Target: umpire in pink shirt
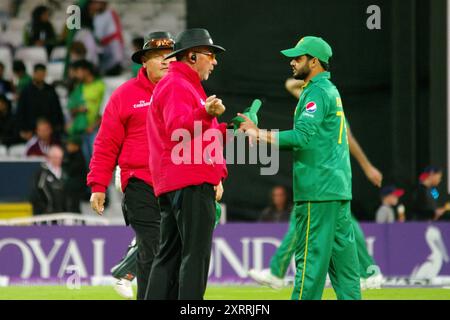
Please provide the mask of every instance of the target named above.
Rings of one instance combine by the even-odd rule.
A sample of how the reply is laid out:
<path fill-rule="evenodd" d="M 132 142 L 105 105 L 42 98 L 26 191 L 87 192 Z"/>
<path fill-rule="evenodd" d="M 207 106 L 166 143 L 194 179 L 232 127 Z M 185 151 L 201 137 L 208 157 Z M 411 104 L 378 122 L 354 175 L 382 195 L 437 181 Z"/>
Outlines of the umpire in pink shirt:
<path fill-rule="evenodd" d="M 99 132 L 95 140 L 93 156 L 90 162 L 90 171 L 86 180 L 92 191 L 91 200 L 91 207 L 99 214 L 103 214 L 106 189 L 110 182 L 115 167 L 117 162 L 121 169 L 121 184 L 124 194 L 123 209 L 126 225 L 130 224 L 135 232 L 138 249 L 137 256 L 137 268 L 136 272 L 138 289 L 137 298 L 144 299 L 152 263 L 158 248 L 160 225 L 160 209 L 153 190 L 153 180 L 148 165 L 149 154 L 146 130 L 147 111 L 156 83 L 166 75 L 171 60 L 166 58 L 173 50 L 174 42 L 168 32 L 154 32 L 149 34 L 148 39 L 142 50 L 135 52 L 132 57 L 133 61 L 142 65 L 136 78 L 132 78 L 117 88 L 111 96 L 106 106 Z"/>
<path fill-rule="evenodd" d="M 207 80 L 217 64 L 216 54 L 226 50 L 214 44 L 207 30 L 203 29 L 189 29 L 179 34 L 175 42 L 175 50 L 167 58 L 176 57 L 176 61 L 170 63 L 168 75 L 156 85 L 148 113 L 147 127 L 150 156 L 149 164 L 153 177 L 155 194 L 159 197 L 161 209 L 161 230 L 160 249 L 154 261 L 147 291 L 147 299 L 203 299 L 207 283 L 213 232 L 215 219 L 215 201 L 220 199 L 223 191 L 222 181 L 228 174 L 223 156 L 222 143 L 214 151 L 209 148 L 211 138 L 205 133 L 209 129 L 218 135 L 214 139 L 223 140 L 227 124 L 218 122 L 217 118 L 226 110 L 222 101 L 215 96 L 207 97 L 200 82 Z M 178 283 L 178 296 L 173 296 L 170 290 Z M 185 147 L 181 153 L 182 162 L 177 156 L 180 143 Z M 177 141 L 180 134 L 192 137 L 181 142 Z"/>

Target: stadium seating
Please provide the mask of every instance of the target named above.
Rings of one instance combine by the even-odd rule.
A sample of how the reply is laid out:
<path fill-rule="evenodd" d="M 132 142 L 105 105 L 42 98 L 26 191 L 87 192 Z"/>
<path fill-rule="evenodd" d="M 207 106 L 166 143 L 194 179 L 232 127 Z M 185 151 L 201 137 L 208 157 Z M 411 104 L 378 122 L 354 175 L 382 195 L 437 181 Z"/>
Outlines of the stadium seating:
<path fill-rule="evenodd" d="M 54 48 L 53 48 L 51 53 L 49 61 L 51 62 L 60 61 L 64 61 L 66 57 L 67 52 L 67 48 L 64 46 L 59 46 Z"/>
<path fill-rule="evenodd" d="M 47 64 L 48 60 L 48 58 L 46 50 L 44 47 L 22 47 L 18 49 L 17 50 L 15 54 L 15 59 L 18 59 L 23 61 L 26 66 L 28 72 L 31 73 L 33 69 L 34 65 L 38 63 Z"/>
<path fill-rule="evenodd" d="M 0 158 L 4 158 L 8 156 L 8 151 L 6 147 L 7 146 L 1 145 L 0 146 Z"/>
<path fill-rule="evenodd" d="M 64 68 L 64 62 L 60 61 L 56 62 L 51 62 L 47 64 L 47 76 L 46 80 L 48 83 L 52 83 L 55 81 L 60 80 L 63 78 Z"/>
<path fill-rule="evenodd" d="M 10 79 L 12 75 L 12 56 L 11 51 L 8 47 L 4 46 L 0 47 L 0 60 L 5 66 L 4 78 L 6 79 Z"/>
<path fill-rule="evenodd" d="M 19 145 L 14 145 L 9 148 L 9 152 L 8 152 L 10 157 L 19 159 L 24 158 L 26 150 L 26 144 L 17 144 Z"/>

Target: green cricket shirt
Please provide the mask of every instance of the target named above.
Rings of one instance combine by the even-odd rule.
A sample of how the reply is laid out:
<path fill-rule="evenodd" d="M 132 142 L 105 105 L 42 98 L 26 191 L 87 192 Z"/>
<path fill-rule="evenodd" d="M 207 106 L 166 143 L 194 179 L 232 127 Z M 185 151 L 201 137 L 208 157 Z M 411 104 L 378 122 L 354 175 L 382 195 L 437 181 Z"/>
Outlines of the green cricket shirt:
<path fill-rule="evenodd" d="M 352 196 L 351 187 L 351 170 L 345 117 L 341 98 L 337 89 L 331 81 L 329 72 L 322 72 L 314 77 L 304 88 L 294 114 L 294 126 L 292 130 L 282 131 L 277 134 L 279 148 L 293 150 L 293 175 L 294 201 L 318 201 L 351 200 Z"/>

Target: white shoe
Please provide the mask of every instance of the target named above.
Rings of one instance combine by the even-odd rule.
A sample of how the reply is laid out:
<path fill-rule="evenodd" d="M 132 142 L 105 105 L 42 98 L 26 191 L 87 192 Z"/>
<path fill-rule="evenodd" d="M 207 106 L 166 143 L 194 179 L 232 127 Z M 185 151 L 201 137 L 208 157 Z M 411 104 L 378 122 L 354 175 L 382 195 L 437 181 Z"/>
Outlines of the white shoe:
<path fill-rule="evenodd" d="M 384 282 L 384 278 L 382 274 L 376 274 L 378 275 L 374 275 L 366 279 L 365 278 L 365 282 L 364 289 L 369 289 L 367 290 L 374 289 L 381 289 L 381 287 Z"/>
<path fill-rule="evenodd" d="M 268 286 L 272 288 L 272 289 L 279 290 L 283 288 L 284 286 L 284 280 L 271 274 L 270 269 L 266 269 L 259 271 L 254 269 L 250 269 L 248 273 L 248 276 L 258 283 L 262 285 Z"/>
<path fill-rule="evenodd" d="M 121 278 L 123 279 L 119 279 L 114 285 L 114 288 L 117 293 L 121 296 L 126 299 L 133 299 L 134 297 L 134 295 L 131 281 Z"/>

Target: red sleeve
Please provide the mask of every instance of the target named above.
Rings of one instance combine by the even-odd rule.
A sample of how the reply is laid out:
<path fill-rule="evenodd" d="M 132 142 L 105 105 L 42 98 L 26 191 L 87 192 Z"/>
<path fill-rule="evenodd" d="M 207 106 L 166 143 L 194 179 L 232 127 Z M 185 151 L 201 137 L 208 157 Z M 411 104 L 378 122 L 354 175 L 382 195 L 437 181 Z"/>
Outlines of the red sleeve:
<path fill-rule="evenodd" d="M 93 192 L 105 192 L 107 187 L 109 184 L 113 174 L 125 135 L 125 129 L 120 117 L 120 104 L 116 95 L 113 95 L 108 102 L 103 115 L 99 131 L 95 139 L 93 155 L 89 166 L 90 171 L 87 177 L 87 183 L 91 188 Z"/>
<path fill-rule="evenodd" d="M 180 84 L 173 83 L 171 86 L 166 87 L 166 92 L 161 92 L 161 96 L 163 97 L 163 116 L 167 131 L 170 135 L 175 129 L 183 128 L 192 133 L 194 132 L 194 121 L 202 121 L 203 128 L 209 128 L 214 117 L 208 114 L 205 108 L 195 108 L 197 102 L 193 99 L 195 99 L 191 92 Z"/>

